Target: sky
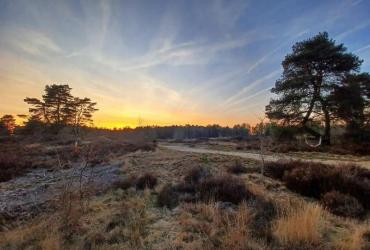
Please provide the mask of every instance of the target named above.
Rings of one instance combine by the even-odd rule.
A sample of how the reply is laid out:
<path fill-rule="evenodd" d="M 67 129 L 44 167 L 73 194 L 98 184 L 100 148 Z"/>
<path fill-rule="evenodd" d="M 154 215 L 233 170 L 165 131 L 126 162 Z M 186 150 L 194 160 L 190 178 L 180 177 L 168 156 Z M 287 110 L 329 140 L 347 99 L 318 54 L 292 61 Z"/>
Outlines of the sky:
<path fill-rule="evenodd" d="M 363 60 L 362 71 L 370 72 L 370 0 L 332 0 L 326 1 L 286 0 L 282 1 L 252 0 L 237 1 L 231 0 L 171 0 L 167 1 L 157 0 L 93 0 L 49 1 L 27 0 L 0 0 L 0 114 L 27 114 L 29 106 L 22 100 L 26 97 L 41 97 L 45 84 L 69 84 L 75 96 L 88 97 L 97 102 L 99 110 L 94 116 L 94 125 L 101 127 L 117 127 L 145 125 L 192 124 L 210 124 L 231 125 L 243 122 L 253 124 L 263 118 L 265 107 L 272 96 L 270 90 L 282 73 L 281 62 L 294 43 L 311 37 L 322 31 L 327 31 L 330 37 L 341 43 Z"/>

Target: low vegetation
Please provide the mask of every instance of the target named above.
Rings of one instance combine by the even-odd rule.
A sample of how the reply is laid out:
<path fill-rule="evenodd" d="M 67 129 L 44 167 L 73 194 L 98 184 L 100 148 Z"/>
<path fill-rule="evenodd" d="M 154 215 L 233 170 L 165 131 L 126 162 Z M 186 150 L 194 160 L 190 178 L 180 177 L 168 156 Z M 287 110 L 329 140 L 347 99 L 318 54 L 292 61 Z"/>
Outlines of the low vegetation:
<path fill-rule="evenodd" d="M 240 175 L 238 174 L 243 174 L 248 172 L 248 169 L 242 165 L 243 164 L 239 161 L 234 161 L 236 162 L 232 165 L 228 167 L 227 168 L 227 172 L 233 174 Z"/>
<path fill-rule="evenodd" d="M 319 205 L 309 204 L 298 204 L 300 205 L 283 207 L 278 218 L 274 221 L 273 234 L 281 245 L 294 248 L 302 247 L 311 248 L 320 248 L 320 244 L 322 244 L 323 234 L 325 223 L 325 213 Z"/>
<path fill-rule="evenodd" d="M 353 196 L 338 192 L 339 191 L 332 191 L 327 193 L 322 196 L 321 201 L 322 205 L 334 214 L 342 216 L 351 217 L 360 217 L 365 214 L 364 213 L 365 211 L 363 205 L 355 198 Z"/>
<path fill-rule="evenodd" d="M 321 200 L 325 206 L 338 215 L 351 216 L 359 216 L 363 214 L 362 207 L 368 210 L 370 205 L 370 171 L 366 169 L 354 166 L 330 166 L 318 163 L 308 162 L 290 161 L 292 162 L 283 162 L 267 163 L 265 175 L 282 180 L 288 188 L 300 194 Z"/>

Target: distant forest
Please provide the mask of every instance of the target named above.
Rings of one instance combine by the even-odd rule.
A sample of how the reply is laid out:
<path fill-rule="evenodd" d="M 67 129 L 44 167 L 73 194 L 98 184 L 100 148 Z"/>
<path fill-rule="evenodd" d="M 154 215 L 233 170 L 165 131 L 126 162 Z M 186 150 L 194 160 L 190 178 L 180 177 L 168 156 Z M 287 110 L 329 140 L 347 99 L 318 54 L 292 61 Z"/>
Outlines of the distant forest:
<path fill-rule="evenodd" d="M 186 139 L 205 138 L 224 137 L 247 138 L 251 133 L 251 127 L 245 123 L 240 125 L 235 125 L 232 127 L 223 127 L 219 125 L 213 125 L 203 126 L 195 125 L 173 126 L 149 126 L 133 128 L 114 129 L 113 132 L 126 134 L 129 135 L 141 135 L 147 138 L 158 139 Z"/>

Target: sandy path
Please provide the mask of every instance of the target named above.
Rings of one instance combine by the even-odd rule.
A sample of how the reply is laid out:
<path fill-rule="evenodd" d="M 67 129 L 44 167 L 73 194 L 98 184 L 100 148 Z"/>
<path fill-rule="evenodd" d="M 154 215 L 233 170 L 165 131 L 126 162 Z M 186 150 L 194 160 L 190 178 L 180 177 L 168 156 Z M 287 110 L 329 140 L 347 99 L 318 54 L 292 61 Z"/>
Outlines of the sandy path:
<path fill-rule="evenodd" d="M 202 154 L 216 154 L 232 156 L 240 157 L 250 159 L 257 160 L 261 160 L 260 154 L 247 152 L 233 151 L 227 151 L 217 150 L 202 148 L 191 147 L 181 144 L 174 145 L 166 144 L 162 144 L 158 146 L 167 149 L 185 152 L 197 153 Z M 318 159 L 312 158 L 308 159 L 292 156 L 281 154 L 268 154 L 264 156 L 265 161 L 291 160 L 311 161 L 316 162 L 333 165 L 344 164 L 355 164 L 370 169 L 370 161 L 362 161 L 340 160 L 322 159 Z"/>

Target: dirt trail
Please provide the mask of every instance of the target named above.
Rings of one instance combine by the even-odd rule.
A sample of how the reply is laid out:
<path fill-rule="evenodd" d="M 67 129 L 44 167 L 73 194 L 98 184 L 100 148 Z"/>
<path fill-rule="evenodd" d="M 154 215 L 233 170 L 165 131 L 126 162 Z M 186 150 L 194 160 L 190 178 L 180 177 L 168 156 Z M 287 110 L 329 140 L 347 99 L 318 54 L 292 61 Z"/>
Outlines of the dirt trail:
<path fill-rule="evenodd" d="M 174 145 L 166 144 L 161 144 L 160 147 L 172 150 L 195 153 L 204 154 L 216 154 L 232 156 L 240 157 L 250 159 L 257 160 L 261 160 L 260 154 L 248 152 L 232 151 L 212 150 L 214 149 L 200 148 L 192 147 L 181 144 Z M 308 161 L 318 162 L 331 165 L 344 164 L 355 164 L 362 167 L 370 169 L 370 161 L 362 161 L 340 160 L 323 159 L 311 158 L 309 159 L 286 155 L 282 154 L 278 154 L 274 153 L 275 154 L 268 154 L 264 155 L 265 161 L 291 160 L 295 160 Z"/>

